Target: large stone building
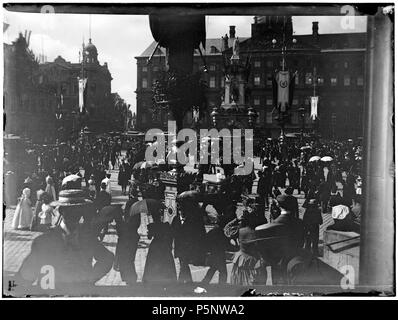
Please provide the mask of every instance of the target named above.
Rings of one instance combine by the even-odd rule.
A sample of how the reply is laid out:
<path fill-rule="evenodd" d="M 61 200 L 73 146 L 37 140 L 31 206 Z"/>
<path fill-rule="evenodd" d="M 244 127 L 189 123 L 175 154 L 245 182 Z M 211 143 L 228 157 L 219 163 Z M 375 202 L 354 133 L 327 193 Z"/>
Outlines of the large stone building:
<path fill-rule="evenodd" d="M 4 76 L 4 94 L 5 132 L 27 137 L 39 142 L 61 139 L 67 139 L 77 135 L 80 129 L 87 126 L 90 131 L 101 132 L 126 129 L 126 119 L 128 115 L 128 104 L 116 93 L 111 93 L 111 85 L 112 77 L 106 62 L 102 66 L 98 60 L 98 53 L 97 49 L 90 39 L 88 44 L 84 47 L 83 61 L 72 63 L 59 56 L 52 62 L 41 63 L 29 48 L 29 43 L 24 35 L 20 34 L 18 38 L 11 44 L 4 44 L 5 71 Z M 86 89 L 85 100 L 86 114 L 81 116 L 79 110 L 79 98 L 78 77 L 82 77 L 82 71 L 88 80 Z"/>
<path fill-rule="evenodd" d="M 274 119 L 277 115 L 274 108 L 272 82 L 275 70 L 282 70 L 282 47 L 286 46 L 285 65 L 286 69 L 296 72 L 294 93 L 290 110 L 290 123 L 286 125 L 286 132 L 299 132 L 304 125 L 305 131 L 312 131 L 315 126 L 324 137 L 352 138 L 362 136 L 362 119 L 364 100 L 364 67 L 366 52 L 366 33 L 318 34 L 318 22 L 313 22 L 311 35 L 294 35 L 291 17 L 272 16 L 270 17 L 255 17 L 250 38 L 239 38 L 241 59 L 249 57 L 251 62 L 251 68 L 248 86 L 250 87 L 250 104 L 257 112 L 256 128 L 264 136 L 275 136 L 279 134 L 279 123 Z M 165 49 L 157 48 L 148 66 L 147 61 L 157 45 L 153 43 L 137 58 L 137 123 L 142 130 L 160 126 L 164 128 L 166 115 L 156 114 L 154 117 L 151 110 L 152 102 L 151 84 L 160 77 L 160 73 L 165 67 Z M 231 26 L 227 36 L 229 48 L 225 50 L 222 39 L 206 39 L 206 48 L 202 50 L 208 70 L 203 75 L 208 85 L 206 96 L 208 105 L 207 114 L 202 121 L 201 127 L 211 126 L 210 112 L 214 106 L 220 106 L 225 84 L 224 73 L 224 59 L 230 56 L 232 43 L 237 36 L 235 27 Z M 320 122 L 313 122 L 310 118 L 310 98 L 314 94 L 319 97 L 318 113 Z M 199 52 L 195 52 L 193 72 L 203 70 L 204 63 Z M 185 120 L 187 127 L 193 121 L 188 113 Z"/>
<path fill-rule="evenodd" d="M 51 136 L 55 130 L 54 117 L 56 102 L 56 94 L 52 87 L 40 81 L 39 62 L 31 50 L 29 50 L 29 40 L 21 32 L 18 38 L 11 44 L 4 44 L 4 92 L 3 96 L 5 133 L 25 136 L 38 141 L 44 140 L 47 136 Z"/>
<path fill-rule="evenodd" d="M 89 38 L 89 43 L 84 46 L 84 53 L 82 56 L 83 61 L 75 63 L 70 62 L 59 56 L 52 62 L 48 62 L 40 65 L 41 78 L 43 82 L 53 86 L 59 100 L 59 105 L 60 109 L 56 112 L 62 112 L 61 123 L 63 119 L 71 119 L 63 125 L 70 126 L 71 122 L 74 127 L 88 126 L 90 130 L 99 131 L 106 129 L 111 125 L 108 117 L 114 108 L 113 100 L 111 94 L 111 85 L 112 77 L 106 62 L 102 66 L 98 59 L 98 52 L 96 47 Z M 87 118 L 83 119 L 78 116 L 79 112 L 79 95 L 78 78 L 83 76 L 83 72 L 85 78 L 88 78 L 85 97 L 85 107 L 88 112 Z"/>

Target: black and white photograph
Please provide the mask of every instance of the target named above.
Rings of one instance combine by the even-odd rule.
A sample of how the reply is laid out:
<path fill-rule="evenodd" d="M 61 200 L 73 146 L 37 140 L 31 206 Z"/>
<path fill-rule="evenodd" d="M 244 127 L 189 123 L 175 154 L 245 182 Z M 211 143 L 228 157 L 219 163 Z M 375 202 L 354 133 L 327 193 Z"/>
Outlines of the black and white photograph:
<path fill-rule="evenodd" d="M 245 315 L 244 306 L 233 300 L 273 297 L 395 297 L 396 283 L 394 81 L 394 3 L 332 3 L 198 2 L 3 3 L 3 84 L 2 195 L 3 199 L 2 248 L 2 297 L 10 299 L 67 297 L 78 298 L 230 298 L 229 305 L 197 305 L 194 310 L 159 305 L 151 310 L 153 316 L 173 314 L 180 317 L 227 314 Z"/>

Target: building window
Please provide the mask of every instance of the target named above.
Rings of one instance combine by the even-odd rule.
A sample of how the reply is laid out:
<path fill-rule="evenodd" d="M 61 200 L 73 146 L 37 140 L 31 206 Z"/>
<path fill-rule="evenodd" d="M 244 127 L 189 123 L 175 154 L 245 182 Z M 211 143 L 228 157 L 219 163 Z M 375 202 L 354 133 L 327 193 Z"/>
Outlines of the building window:
<path fill-rule="evenodd" d="M 305 84 L 307 85 L 311 85 L 312 83 L 312 73 L 306 73 L 305 76 Z"/>
<path fill-rule="evenodd" d="M 271 124 L 272 123 L 272 119 L 273 115 L 272 112 L 266 112 L 266 122 L 267 124 Z"/>
<path fill-rule="evenodd" d="M 357 86 L 363 86 L 364 84 L 364 80 L 362 76 L 358 76 L 360 77 L 357 77 Z"/>
<path fill-rule="evenodd" d="M 272 74 L 267 74 L 266 83 L 267 86 L 272 86 Z"/>
<path fill-rule="evenodd" d="M 96 92 L 96 84 L 95 83 L 91 85 L 91 91 L 94 95 Z"/>
<path fill-rule="evenodd" d="M 152 70 L 154 71 L 152 72 L 158 72 L 159 71 L 159 67 L 157 66 L 153 66 Z"/>
<path fill-rule="evenodd" d="M 298 117 L 299 119 L 298 114 L 298 112 L 293 112 L 292 115 L 292 123 L 294 124 L 298 124 Z"/>
<path fill-rule="evenodd" d="M 336 76 L 332 76 L 330 79 L 330 82 L 331 86 L 336 86 L 337 84 L 337 77 Z"/>
<path fill-rule="evenodd" d="M 147 72 L 148 71 L 147 66 L 142 66 L 142 72 Z"/>
<path fill-rule="evenodd" d="M 147 120 L 146 114 L 144 112 L 141 116 L 141 122 L 144 124 L 146 124 Z"/>
<path fill-rule="evenodd" d="M 335 70 L 336 69 L 339 67 L 339 63 L 338 62 L 334 62 L 333 66 Z"/>
<path fill-rule="evenodd" d="M 259 68 L 261 67 L 261 61 L 257 60 L 254 62 L 254 67 Z"/>
<path fill-rule="evenodd" d="M 268 68 L 272 68 L 273 66 L 273 61 L 271 60 L 267 60 L 266 65 Z"/>
<path fill-rule="evenodd" d="M 273 100 L 271 99 L 266 99 L 266 105 L 271 106 L 272 106 L 273 102 Z"/>
<path fill-rule="evenodd" d="M 211 64 L 209 67 L 209 70 L 212 71 L 216 71 L 216 65 L 215 64 Z"/>
<path fill-rule="evenodd" d="M 147 88 L 148 87 L 148 83 L 146 78 L 143 78 L 142 81 L 142 88 Z"/>
<path fill-rule="evenodd" d="M 319 76 L 318 79 L 318 85 L 323 86 L 324 84 L 324 78 L 321 76 Z"/>
<path fill-rule="evenodd" d="M 211 76 L 209 82 L 209 87 L 211 88 L 215 88 L 216 86 L 216 78 L 213 76 Z"/>
<path fill-rule="evenodd" d="M 256 124 L 260 124 L 261 121 L 263 117 L 263 112 L 262 110 L 258 112 L 258 115 L 256 119 Z"/>
<path fill-rule="evenodd" d="M 292 102 L 293 105 L 298 105 L 298 99 L 293 99 Z"/>
<path fill-rule="evenodd" d="M 254 105 L 258 106 L 259 104 L 260 106 L 260 98 L 259 97 L 255 97 L 254 100 Z"/>
<path fill-rule="evenodd" d="M 259 75 L 255 75 L 257 76 L 254 76 L 254 85 L 256 86 L 260 86 L 261 81 L 261 77 Z"/>
<path fill-rule="evenodd" d="M 344 86 L 350 86 L 350 76 L 348 75 L 344 75 Z"/>
<path fill-rule="evenodd" d="M 221 88 L 224 88 L 225 86 L 225 81 L 224 77 L 221 77 L 221 82 L 220 80 L 221 86 Z"/>
<path fill-rule="evenodd" d="M 350 64 L 346 61 L 344 61 L 344 68 L 347 69 L 348 69 L 349 65 Z"/>
<path fill-rule="evenodd" d="M 300 75 L 298 72 L 295 77 L 295 85 L 299 85 L 300 83 Z"/>
<path fill-rule="evenodd" d="M 63 83 L 61 87 L 61 93 L 65 95 L 69 94 L 68 93 L 68 84 L 64 83 Z"/>

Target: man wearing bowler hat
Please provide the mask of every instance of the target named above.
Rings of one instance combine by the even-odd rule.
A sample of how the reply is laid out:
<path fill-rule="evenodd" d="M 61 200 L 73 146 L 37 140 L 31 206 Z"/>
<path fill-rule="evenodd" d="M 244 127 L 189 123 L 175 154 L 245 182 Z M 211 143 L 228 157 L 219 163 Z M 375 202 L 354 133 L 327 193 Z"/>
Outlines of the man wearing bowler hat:
<path fill-rule="evenodd" d="M 287 263 L 292 259 L 303 246 L 303 228 L 302 221 L 294 216 L 294 205 L 286 194 L 282 194 L 277 196 L 276 200 L 281 212 L 279 216 L 273 222 L 256 227 L 256 235 L 261 253 L 266 263 L 272 267 L 273 284 L 281 281 L 286 282 Z"/>

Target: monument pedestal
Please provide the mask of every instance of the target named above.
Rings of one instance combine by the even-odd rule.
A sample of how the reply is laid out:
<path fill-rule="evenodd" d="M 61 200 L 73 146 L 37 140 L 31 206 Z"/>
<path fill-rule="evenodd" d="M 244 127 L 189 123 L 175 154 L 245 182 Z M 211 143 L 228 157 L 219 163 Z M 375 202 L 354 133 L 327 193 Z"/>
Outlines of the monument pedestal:
<path fill-rule="evenodd" d="M 165 186 L 164 196 L 165 202 L 165 208 L 163 218 L 163 222 L 168 222 L 170 225 L 177 212 L 177 206 L 176 202 L 177 194 L 177 176 L 176 172 L 162 172 L 160 175 L 160 179 Z"/>

